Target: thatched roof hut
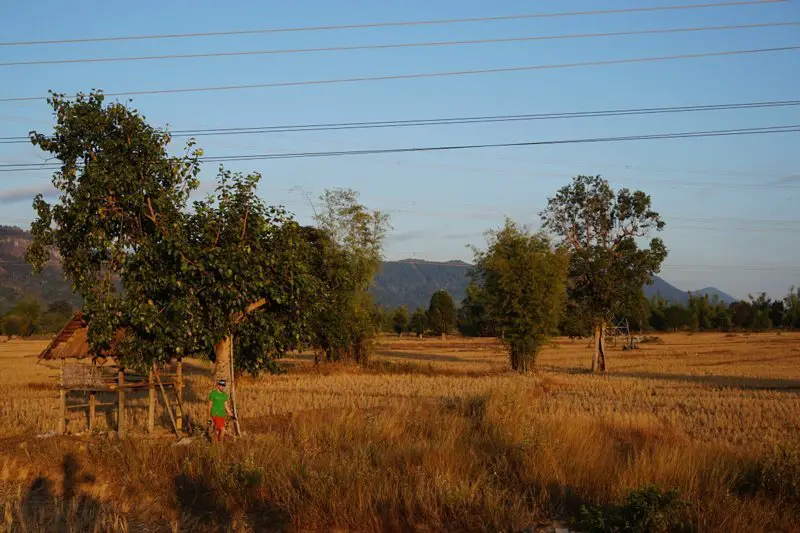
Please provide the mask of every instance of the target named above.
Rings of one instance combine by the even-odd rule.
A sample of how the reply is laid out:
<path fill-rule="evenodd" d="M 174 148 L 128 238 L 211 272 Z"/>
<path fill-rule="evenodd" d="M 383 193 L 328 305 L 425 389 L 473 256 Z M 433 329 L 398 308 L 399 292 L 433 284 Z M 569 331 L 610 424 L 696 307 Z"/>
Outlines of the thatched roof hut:
<path fill-rule="evenodd" d="M 84 317 L 82 312 L 77 312 L 44 350 L 38 355 L 38 359 L 47 360 L 82 359 L 88 358 L 97 359 L 113 358 L 116 352 L 113 348 L 98 354 L 94 353 L 91 349 L 88 342 L 88 324 Z M 115 344 L 122 340 L 125 331 L 119 330 L 115 337 Z"/>

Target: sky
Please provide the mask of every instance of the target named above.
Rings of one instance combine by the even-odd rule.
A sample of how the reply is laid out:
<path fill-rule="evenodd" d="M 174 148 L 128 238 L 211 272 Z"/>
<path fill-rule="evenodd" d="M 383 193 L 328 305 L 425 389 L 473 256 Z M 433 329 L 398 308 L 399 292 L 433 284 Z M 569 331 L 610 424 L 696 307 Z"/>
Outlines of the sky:
<path fill-rule="evenodd" d="M 259 192 L 268 203 L 285 205 L 305 224 L 313 220 L 310 202 L 330 187 L 354 188 L 366 206 L 390 213 L 392 229 L 385 246 L 386 259 L 472 260 L 468 245 L 485 246 L 485 230 L 501 227 L 505 215 L 535 229 L 547 200 L 576 175 L 602 175 L 614 186 L 644 190 L 668 225 L 660 235 L 670 251 L 660 276 L 684 290 L 714 286 L 740 299 L 762 291 L 779 298 L 800 281 L 800 156 L 798 131 L 779 134 L 531 146 L 452 151 L 228 162 L 227 169 L 263 174 Z M 0 3 L 0 62 L 210 53 L 625 32 L 660 29 L 800 22 L 799 0 L 710 8 L 329 30 L 263 33 L 205 37 L 8 46 L 8 42 L 210 32 L 574 12 L 712 3 L 686 0 L 507 0 L 499 2 L 468 0 L 233 2 L 143 0 L 123 8 L 114 2 L 83 1 L 71 4 L 46 0 Z M 177 129 L 249 127 L 548 113 L 797 100 L 800 95 L 800 49 L 761 53 L 450 76 L 110 97 L 131 102 L 153 126 Z M 48 89 L 69 95 L 101 88 L 105 93 L 295 82 L 569 64 L 702 53 L 800 46 L 800 25 L 722 30 L 459 45 L 181 59 L 0 66 L 0 138 L 52 130 L 53 115 L 45 100 Z M 800 125 L 800 105 L 771 108 L 436 126 L 198 137 L 207 156 L 525 142 L 791 125 Z M 35 193 L 52 193 L 50 170 L 0 173 L 0 224 L 28 227 L 34 215 L 30 204 Z M 0 144 L 0 164 L 42 162 L 45 155 L 29 144 Z M 204 191 L 213 190 L 218 164 L 206 162 L 201 177 Z M 175 139 L 174 152 L 179 154 L 185 139 Z M 38 100 L 1 101 L 19 97 L 42 97 Z"/>

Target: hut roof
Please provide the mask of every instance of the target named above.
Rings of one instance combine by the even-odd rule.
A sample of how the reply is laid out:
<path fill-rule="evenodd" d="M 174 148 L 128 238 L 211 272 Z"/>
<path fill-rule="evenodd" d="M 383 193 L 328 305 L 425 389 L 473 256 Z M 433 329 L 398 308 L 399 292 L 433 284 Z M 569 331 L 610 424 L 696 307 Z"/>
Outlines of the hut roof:
<path fill-rule="evenodd" d="M 38 355 L 39 359 L 49 360 L 66 359 L 81 359 L 89 357 L 94 358 L 98 356 L 105 357 L 113 357 L 114 353 L 114 349 L 100 354 L 93 353 L 89 345 L 87 337 L 88 331 L 88 324 L 81 312 L 77 312 L 72 318 L 43 351 Z M 115 336 L 115 341 L 119 342 L 125 333 L 120 329 Z"/>

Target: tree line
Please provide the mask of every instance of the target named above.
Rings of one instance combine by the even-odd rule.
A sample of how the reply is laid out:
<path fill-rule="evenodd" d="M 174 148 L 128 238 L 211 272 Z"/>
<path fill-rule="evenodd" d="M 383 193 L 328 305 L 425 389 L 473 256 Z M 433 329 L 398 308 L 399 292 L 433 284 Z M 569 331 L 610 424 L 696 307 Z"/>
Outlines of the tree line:
<path fill-rule="evenodd" d="M 61 163 L 52 181 L 60 196 L 53 205 L 38 194 L 33 203 L 37 216 L 31 227 L 33 238 L 25 257 L 38 273 L 54 251 L 62 258 L 62 270 L 81 300 L 89 325 L 88 342 L 95 351 L 113 349 L 121 365 L 140 369 L 178 357 L 197 355 L 213 360 L 217 377 L 229 377 L 232 367 L 252 373 L 281 371 L 275 362 L 291 350 L 314 349 L 317 362 L 351 361 L 360 364 L 367 362 L 383 319 L 368 291 L 381 265 L 383 241 L 390 228 L 388 215 L 360 204 L 357 192 L 347 189 L 329 189 L 320 197 L 312 225 L 302 225 L 281 205 L 271 205 L 257 194 L 260 173 L 243 174 L 219 167 L 216 189 L 202 199 L 195 198 L 203 153 L 190 138 L 181 156 L 169 156 L 170 133 L 151 127 L 138 111 L 120 103 L 105 104 L 102 91 L 67 98 L 53 92 L 48 100 L 56 118 L 52 134 L 30 133 L 31 142 Z M 474 334 L 498 336 L 507 346 L 511 367 L 523 373 L 534 369 L 537 354 L 550 336 L 562 332 L 589 334 L 593 340 L 592 370 L 606 372 L 605 336 L 608 325 L 619 316 L 634 317 L 643 309 L 642 288 L 658 271 L 668 252 L 661 238 L 650 235 L 666 227 L 646 193 L 625 188 L 615 191 L 601 176 L 578 176 L 557 191 L 540 214 L 543 229 L 535 232 L 508 219 L 501 228 L 486 231 L 486 246 L 472 249 L 475 259 L 470 288 L 458 309 L 445 291 L 435 293 L 428 308 L 409 315 L 398 310 L 391 318 L 393 329 L 446 334 L 456 325 Z"/>
<path fill-rule="evenodd" d="M 757 332 L 772 330 L 800 330 L 800 288 L 792 287 L 783 299 L 772 299 L 763 292 L 756 297 L 727 304 L 715 296 L 689 294 L 687 304 L 669 302 L 657 294 L 648 300 L 643 294 L 639 306 L 629 314 L 620 315 L 617 319 L 626 320 L 632 332 L 701 332 L 705 331 L 728 332 L 742 331 Z M 480 287 L 473 282 L 467 286 L 465 296 L 456 307 L 451 295 L 446 290 L 439 290 L 432 296 L 428 309 L 416 309 L 411 315 L 403 305 L 394 309 L 380 309 L 379 316 L 382 332 L 399 334 L 410 333 L 418 336 L 454 333 L 467 337 L 494 337 L 502 334 L 493 328 L 488 312 L 488 307 Z M 593 334 L 588 324 L 581 325 L 573 320 L 568 311 L 573 304 L 567 301 L 562 309 L 559 322 L 548 334 L 552 336 L 588 337 Z M 429 317 L 434 312 L 447 317 L 444 327 L 431 327 Z"/>
<path fill-rule="evenodd" d="M 45 308 L 39 300 L 31 296 L 24 296 L 15 302 L 11 309 L 0 317 L 0 332 L 10 339 L 14 336 L 25 337 L 38 334 L 51 334 L 60 331 L 72 317 L 75 310 L 69 302 L 60 300 L 49 303 Z"/>

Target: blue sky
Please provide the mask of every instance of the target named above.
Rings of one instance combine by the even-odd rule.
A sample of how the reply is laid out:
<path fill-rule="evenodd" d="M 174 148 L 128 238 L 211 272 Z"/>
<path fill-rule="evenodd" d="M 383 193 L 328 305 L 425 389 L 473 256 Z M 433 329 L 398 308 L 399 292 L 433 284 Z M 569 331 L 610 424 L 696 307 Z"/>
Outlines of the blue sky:
<path fill-rule="evenodd" d="M 713 285 L 739 298 L 761 291 L 782 297 L 791 284 L 800 284 L 800 216 L 797 211 L 800 188 L 800 132 L 770 135 L 512 148 L 468 151 L 227 163 L 230 169 L 263 173 L 261 194 L 270 202 L 286 205 L 303 221 L 310 221 L 311 210 L 304 195 L 319 196 L 327 187 L 357 188 L 366 205 L 391 212 L 393 229 L 386 246 L 387 259 L 471 260 L 467 244 L 484 244 L 483 230 L 500 226 L 504 215 L 535 226 L 548 197 L 577 174 L 601 174 L 618 187 L 636 187 L 649 193 L 668 224 L 663 236 L 670 251 L 661 276 L 684 290 Z M 480 75 L 211 92 L 136 96 L 133 103 L 154 125 L 183 129 L 559 112 L 800 99 L 800 50 L 760 54 Z M 742 30 L 438 47 L 177 60 L 0 67 L 0 98 L 46 95 L 48 89 L 69 94 L 98 87 L 107 92 L 252 84 L 542 65 L 800 45 L 800 25 Z M 683 0 L 510 0 L 492 3 L 468 1 L 340 2 L 138 2 L 123 8 L 112 2 L 79 2 L 68 8 L 53 1 L 2 3 L 3 41 L 180 33 L 594 10 L 700 3 Z M 54 59 L 133 56 L 495 38 L 800 21 L 800 5 L 795 1 L 749 6 L 440 25 L 15 47 L 0 47 L 0 62 Z M 219 155 L 510 142 L 800 124 L 799 107 L 586 119 L 199 138 L 207 155 Z M 0 224 L 29 225 L 33 195 L 50 187 L 47 171 L 0 175 Z M 32 129 L 48 131 L 53 118 L 44 101 L 0 102 L 0 137 L 24 135 Z M 43 155 L 27 144 L 0 144 L 0 163 L 39 162 Z M 201 179 L 212 185 L 218 165 L 207 163 Z"/>

